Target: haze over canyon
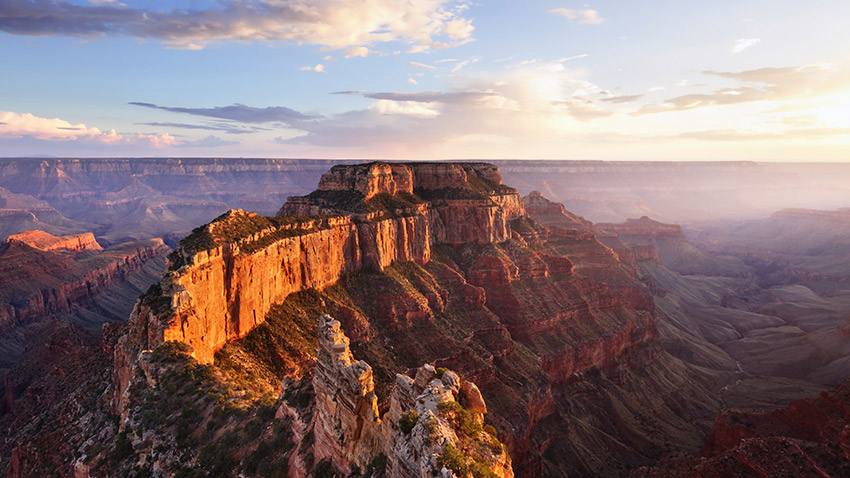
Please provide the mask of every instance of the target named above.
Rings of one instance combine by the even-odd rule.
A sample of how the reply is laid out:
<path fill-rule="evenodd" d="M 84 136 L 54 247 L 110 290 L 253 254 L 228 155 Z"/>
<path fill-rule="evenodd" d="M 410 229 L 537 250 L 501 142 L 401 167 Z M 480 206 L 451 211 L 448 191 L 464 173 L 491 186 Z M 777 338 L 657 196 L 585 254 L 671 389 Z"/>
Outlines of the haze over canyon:
<path fill-rule="evenodd" d="M 2 352 L 2 466 L 8 476 L 500 476 L 775 476 L 775 472 L 845 476 L 850 467 L 847 374 L 850 351 L 850 214 L 847 205 L 850 164 L 572 162 L 568 161 L 370 162 L 252 159 L 0 159 L 1 264 L 0 345 Z"/>

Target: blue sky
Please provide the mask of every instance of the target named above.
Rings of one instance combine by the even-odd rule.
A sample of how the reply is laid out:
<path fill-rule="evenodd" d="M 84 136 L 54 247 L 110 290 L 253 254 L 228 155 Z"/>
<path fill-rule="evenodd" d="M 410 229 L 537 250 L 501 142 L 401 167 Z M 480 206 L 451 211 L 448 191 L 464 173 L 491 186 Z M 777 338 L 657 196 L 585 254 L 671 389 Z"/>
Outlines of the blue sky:
<path fill-rule="evenodd" d="M 102 0 L 48 1 L 0 0 L 0 156 L 245 156 L 360 158 L 477 158 L 660 159 L 850 160 L 850 1 L 719 1 L 702 3 L 676 1 L 594 1 L 481 2 L 366 0 L 279 0 L 167 2 Z"/>

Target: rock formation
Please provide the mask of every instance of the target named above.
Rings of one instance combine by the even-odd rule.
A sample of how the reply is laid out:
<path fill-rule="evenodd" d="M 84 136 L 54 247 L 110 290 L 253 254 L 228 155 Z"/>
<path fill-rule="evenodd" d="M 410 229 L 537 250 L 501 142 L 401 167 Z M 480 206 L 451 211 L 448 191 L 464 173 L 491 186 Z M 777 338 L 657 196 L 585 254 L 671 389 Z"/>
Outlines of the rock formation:
<path fill-rule="evenodd" d="M 248 360 L 250 368 L 270 365 L 276 356 L 293 362 L 309 363 L 309 347 L 293 347 L 285 321 L 304 316 L 298 311 L 309 297 L 311 311 L 332 312 L 349 332 L 357 356 L 372 364 L 372 372 L 342 351 L 319 351 L 314 385 L 317 406 L 324 407 L 324 418 L 316 418 L 316 457 L 327 457 L 341 470 L 364 470 L 377 437 L 400 448 L 387 456 L 391 467 L 413 475 L 431 467 L 429 391 L 463 404 L 462 411 L 443 409 L 447 421 L 464 419 L 482 442 L 491 441 L 469 422 L 486 409 L 496 433 L 511 451 L 514 466 L 524 477 L 539 476 L 544 468 L 556 474 L 616 474 L 632 463 L 648 463 L 661 452 L 664 436 L 695 428 L 698 418 L 711 416 L 716 408 L 701 387 L 715 387 L 706 371 L 690 370 L 660 349 L 650 291 L 637 278 L 633 266 L 598 241 L 593 230 L 556 204 L 548 205 L 538 196 L 529 198 L 544 225 L 526 215 L 524 202 L 514 190 L 500 184 L 497 168 L 483 164 L 371 164 L 332 168 L 309 195 L 291 198 L 274 218 L 234 210 L 197 229 L 170 254 L 168 271 L 162 281 L 140 299 L 129 321 L 129 330 L 115 348 L 114 410 L 124 413 L 139 354 L 173 340 L 190 345 L 190 354 L 203 364 L 218 361 L 218 349 L 229 359 Z M 451 374 L 429 387 L 436 377 L 422 371 L 411 385 L 405 375 L 423 362 L 457 370 L 457 391 Z M 388 424 L 418 420 L 410 430 L 410 442 L 389 439 Z M 466 447 L 464 440 L 438 453 L 448 459 Z M 698 393 L 702 401 L 679 408 L 683 395 Z M 292 313 L 274 323 L 269 317 L 280 313 L 276 303 Z M 617 413 L 620 420 L 598 421 L 591 417 Z M 264 343 L 262 357 L 246 344 Z M 576 227 L 564 228 L 558 213 Z M 651 397 L 649 407 L 633 396 Z M 391 456 L 413 456 L 393 463 Z M 592 445 L 599 453 L 580 453 Z"/>
<path fill-rule="evenodd" d="M 313 381 L 316 398 L 315 438 L 314 453 L 317 458 L 329 460 L 344 475 L 364 470 L 380 453 L 387 457 L 386 474 L 393 478 L 428 478 L 438 474 L 444 477 L 467 475 L 471 467 L 479 467 L 475 472 L 487 471 L 498 477 L 514 477 L 510 462 L 502 444 L 482 427 L 486 406 L 475 384 L 461 379 L 453 371 L 441 370 L 439 376 L 433 366 L 426 365 L 418 369 L 414 379 L 398 373 L 391 397 L 388 411 L 383 418 L 379 417 L 371 367 L 363 361 L 354 361 L 349 348 L 349 340 L 341 330 L 339 322 L 324 314 L 319 321 L 319 353 Z"/>
<path fill-rule="evenodd" d="M 90 234 L 68 238 L 55 238 L 39 231 L 12 237 L 0 247 L 0 322 L 0 335 L 5 335 L 15 327 L 50 317 L 72 317 L 77 309 L 89 305 L 95 295 L 157 258 L 162 258 L 168 249 L 160 239 L 128 243 L 102 251 Z M 77 258 L 67 251 L 84 252 L 91 255 Z"/>
<path fill-rule="evenodd" d="M 361 269 L 381 269 L 398 260 L 428 263 L 433 244 L 496 243 L 510 238 L 509 220 L 525 214 L 517 191 L 502 185 L 496 167 L 479 164 L 372 164 L 334 168 L 321 179 L 319 189 L 310 196 L 291 198 L 276 218 L 265 218 L 238 210 L 230 211 L 181 242 L 171 257 L 170 271 L 160 284 L 162 309 L 154 311 L 141 302 L 131 317 L 131 346 L 138 350 L 154 347 L 167 340 L 178 340 L 193 346 L 195 357 L 202 362 L 211 362 L 215 351 L 231 339 L 241 337 L 263 321 L 271 305 L 281 302 L 291 293 L 310 288 L 321 289 L 337 282 L 344 274 Z M 438 188 L 444 180 L 449 187 Z M 348 200 L 341 201 L 340 191 Z M 371 200 L 383 197 L 385 202 Z"/>
<path fill-rule="evenodd" d="M 349 348 L 349 340 L 340 329 L 340 323 L 324 314 L 318 324 L 319 352 L 313 379 L 313 387 L 316 392 L 316 410 L 314 455 L 320 459 L 328 459 L 346 476 L 355 468 L 362 471 L 384 446 L 371 367 L 363 361 L 354 361 Z"/>
<path fill-rule="evenodd" d="M 97 242 L 93 234 L 89 232 L 84 234 L 64 236 L 54 236 L 48 233 L 37 230 L 32 230 L 9 236 L 6 242 L 20 242 L 40 250 L 45 251 L 60 250 L 73 252 L 94 251 L 99 251 L 103 249 Z"/>

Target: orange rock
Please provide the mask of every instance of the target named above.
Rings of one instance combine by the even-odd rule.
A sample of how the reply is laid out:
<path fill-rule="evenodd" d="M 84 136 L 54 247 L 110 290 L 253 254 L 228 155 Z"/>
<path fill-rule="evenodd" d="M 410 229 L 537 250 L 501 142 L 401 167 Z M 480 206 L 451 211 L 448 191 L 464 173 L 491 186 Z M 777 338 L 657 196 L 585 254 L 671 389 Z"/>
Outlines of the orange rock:
<path fill-rule="evenodd" d="M 77 235 L 59 236 L 54 236 L 41 230 L 32 230 L 23 232 L 8 237 L 6 242 L 12 242 L 17 241 L 43 251 L 62 250 L 74 252 L 91 251 L 100 251 L 102 248 L 95 239 L 94 235 L 90 232 Z"/>

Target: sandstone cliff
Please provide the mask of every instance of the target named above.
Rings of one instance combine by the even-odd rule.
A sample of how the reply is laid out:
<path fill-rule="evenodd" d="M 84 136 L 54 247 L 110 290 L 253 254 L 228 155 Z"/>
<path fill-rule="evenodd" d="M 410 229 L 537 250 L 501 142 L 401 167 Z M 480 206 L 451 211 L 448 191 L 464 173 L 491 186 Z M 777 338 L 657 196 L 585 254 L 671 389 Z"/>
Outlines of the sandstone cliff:
<path fill-rule="evenodd" d="M 319 321 L 319 353 L 313 381 L 316 398 L 315 438 L 314 453 L 317 458 L 327 459 L 346 476 L 357 470 L 365 470 L 380 453 L 387 457 L 386 474 L 394 478 L 428 478 L 437 474 L 444 477 L 486 476 L 513 477 L 513 471 L 503 445 L 482 427 L 486 406 L 475 384 L 462 380 L 453 371 L 441 370 L 439 374 L 432 366 L 426 365 L 418 369 L 414 379 L 399 373 L 390 399 L 389 410 L 383 418 L 379 417 L 371 367 L 363 361 L 355 362 L 349 348 L 349 340 L 341 330 L 339 322 L 324 314 Z"/>
<path fill-rule="evenodd" d="M 102 250 L 102 248 L 97 242 L 93 234 L 89 232 L 84 234 L 64 236 L 54 236 L 48 233 L 37 230 L 31 230 L 7 237 L 7 242 L 17 241 L 43 251 L 61 250 L 73 252 L 94 251 Z"/>
<path fill-rule="evenodd" d="M 396 261 L 429 262 L 432 244 L 488 243 L 506 241 L 510 236 L 509 220 L 525 214 L 517 192 L 501 184 L 497 169 L 487 164 L 373 164 L 334 168 L 321 179 L 319 188 L 313 195 L 294 198 L 284 205 L 278 218 L 266 218 L 236 210 L 229 212 L 182 241 L 170 258 L 170 271 L 160 284 L 158 301 L 167 305 L 155 311 L 141 303 L 130 319 L 132 338 L 127 344 L 136 351 L 154 347 L 167 340 L 179 340 L 193 347 L 196 359 L 211 363 L 215 351 L 231 339 L 241 337 L 263 321 L 271 306 L 284 300 L 291 293 L 310 288 L 321 289 L 337 282 L 344 274 L 361 269 L 381 269 Z M 431 198 L 427 203 L 412 192 Z M 444 180 L 448 187 L 437 188 Z"/>

